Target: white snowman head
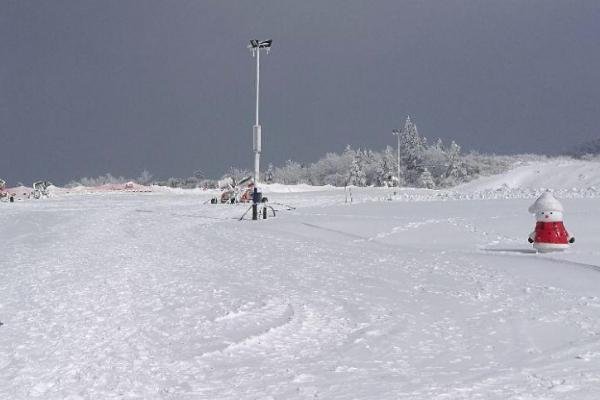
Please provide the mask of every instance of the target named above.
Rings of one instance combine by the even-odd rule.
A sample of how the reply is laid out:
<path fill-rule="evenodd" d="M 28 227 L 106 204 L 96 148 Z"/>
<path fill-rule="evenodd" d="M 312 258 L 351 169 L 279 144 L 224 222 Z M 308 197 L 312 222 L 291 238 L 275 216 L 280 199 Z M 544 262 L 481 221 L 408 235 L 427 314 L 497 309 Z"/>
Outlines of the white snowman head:
<path fill-rule="evenodd" d="M 545 222 L 554 222 L 563 221 L 563 214 L 561 211 L 545 210 L 546 211 L 542 211 L 536 212 L 535 217 L 536 215 L 536 221 Z"/>
<path fill-rule="evenodd" d="M 537 221 L 546 222 L 557 222 L 563 220 L 563 212 L 564 210 L 562 204 L 553 196 L 551 192 L 547 191 L 542 194 L 529 208 L 529 212 L 535 214 Z"/>

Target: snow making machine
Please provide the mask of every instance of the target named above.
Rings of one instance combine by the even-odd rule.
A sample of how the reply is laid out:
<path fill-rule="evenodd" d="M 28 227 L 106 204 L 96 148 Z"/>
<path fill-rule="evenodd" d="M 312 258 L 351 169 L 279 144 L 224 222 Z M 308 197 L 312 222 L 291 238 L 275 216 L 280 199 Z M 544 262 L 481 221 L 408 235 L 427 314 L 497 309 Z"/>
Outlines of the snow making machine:
<path fill-rule="evenodd" d="M 244 178 L 237 183 L 233 177 L 228 177 L 218 181 L 218 187 L 222 192 L 220 197 L 211 198 L 211 204 L 224 204 L 247 203 L 252 201 L 253 190 L 255 185 L 253 179 L 251 176 Z"/>
<path fill-rule="evenodd" d="M 274 218 L 276 215 L 276 210 L 272 205 L 268 204 L 268 198 L 262 195 L 255 184 L 254 180 L 250 175 L 237 183 L 233 177 L 227 177 L 217 182 L 217 186 L 222 192 L 220 197 L 214 197 L 210 199 L 210 204 L 230 204 L 243 203 L 250 204 L 249 207 L 239 219 L 240 221 L 245 219 L 248 214 L 252 211 L 252 220 L 266 219 L 269 212 Z M 293 210 L 296 208 L 280 203 L 272 203 L 281 206 L 288 210 Z"/>
<path fill-rule="evenodd" d="M 52 184 L 51 182 L 47 181 L 37 181 L 33 183 L 33 190 L 32 194 L 35 199 L 39 199 L 42 197 L 48 197 L 49 193 L 48 189 Z"/>

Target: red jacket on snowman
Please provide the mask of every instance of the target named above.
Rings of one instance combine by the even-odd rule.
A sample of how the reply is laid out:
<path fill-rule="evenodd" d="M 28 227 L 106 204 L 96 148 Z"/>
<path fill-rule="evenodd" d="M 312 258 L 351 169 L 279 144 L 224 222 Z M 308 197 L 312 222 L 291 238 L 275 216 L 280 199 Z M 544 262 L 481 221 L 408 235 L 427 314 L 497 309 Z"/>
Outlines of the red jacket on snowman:
<path fill-rule="evenodd" d="M 565 227 L 563 221 L 563 205 L 549 192 L 544 192 L 529 209 L 529 212 L 535 214 L 537 222 L 534 230 L 530 235 L 528 240 L 539 252 L 564 250 L 569 247 L 569 244 L 574 242 L 574 237 L 570 236 Z"/>

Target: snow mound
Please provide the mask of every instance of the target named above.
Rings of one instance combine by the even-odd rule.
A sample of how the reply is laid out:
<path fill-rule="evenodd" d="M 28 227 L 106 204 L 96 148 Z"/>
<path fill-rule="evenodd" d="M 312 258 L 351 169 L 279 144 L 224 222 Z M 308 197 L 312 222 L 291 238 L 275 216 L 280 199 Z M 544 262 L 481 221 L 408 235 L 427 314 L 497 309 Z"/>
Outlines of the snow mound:
<path fill-rule="evenodd" d="M 507 189 L 549 189 L 555 191 L 571 190 L 575 188 L 586 189 L 600 187 L 600 163 L 593 161 L 587 161 L 564 158 L 559 158 L 540 162 L 517 163 L 514 168 L 503 174 L 480 178 L 455 188 L 456 191 L 464 193 L 476 193 L 490 190 Z"/>
<path fill-rule="evenodd" d="M 132 182 L 125 182 L 127 183 L 112 184 L 108 184 L 97 186 L 90 187 L 86 186 L 78 186 L 71 188 L 58 188 L 54 189 L 54 193 L 89 193 L 118 192 L 152 192 L 154 187 L 155 186 L 146 186 L 142 185 Z"/>
<path fill-rule="evenodd" d="M 14 187 L 5 189 L 5 191 L 9 193 L 22 194 L 28 194 L 33 190 L 31 187 L 27 187 L 22 185 L 20 186 Z"/>
<path fill-rule="evenodd" d="M 261 182 L 260 187 L 263 193 L 292 193 L 311 192 L 327 190 L 333 189 L 334 187 L 330 185 L 316 186 L 305 184 L 288 185 L 284 184 L 262 184 Z"/>
<path fill-rule="evenodd" d="M 15 201 L 16 200 L 21 200 L 29 198 L 33 190 L 31 187 L 27 187 L 22 185 L 20 186 L 5 189 L 5 191 L 4 192 L 9 194 L 10 196 L 14 196 Z"/>

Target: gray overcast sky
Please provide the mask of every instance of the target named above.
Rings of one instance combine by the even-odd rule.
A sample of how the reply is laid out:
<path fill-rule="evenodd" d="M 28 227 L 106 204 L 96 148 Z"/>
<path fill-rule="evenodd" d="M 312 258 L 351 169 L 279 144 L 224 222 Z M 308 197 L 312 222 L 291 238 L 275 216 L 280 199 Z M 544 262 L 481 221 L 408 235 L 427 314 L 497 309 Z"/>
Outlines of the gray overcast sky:
<path fill-rule="evenodd" d="M 346 144 L 379 149 L 395 143 L 391 132 L 410 113 L 424 136 L 456 141 L 465 148 L 498 153 L 533 152 L 556 153 L 599 135 L 600 113 L 600 1 L 311 1 L 48 1 L 0 0 L 0 176 L 12 183 L 44 178 L 60 183 L 82 176 L 93 176 L 109 172 L 116 175 L 136 176 L 145 168 L 158 177 L 187 176 L 200 169 L 210 176 L 218 176 L 230 166 L 252 167 L 251 140 L 254 106 L 254 61 L 246 48 L 249 38 L 274 39 L 273 49 L 262 64 L 263 165 L 291 160 L 310 162 L 329 151 L 342 151 Z"/>

